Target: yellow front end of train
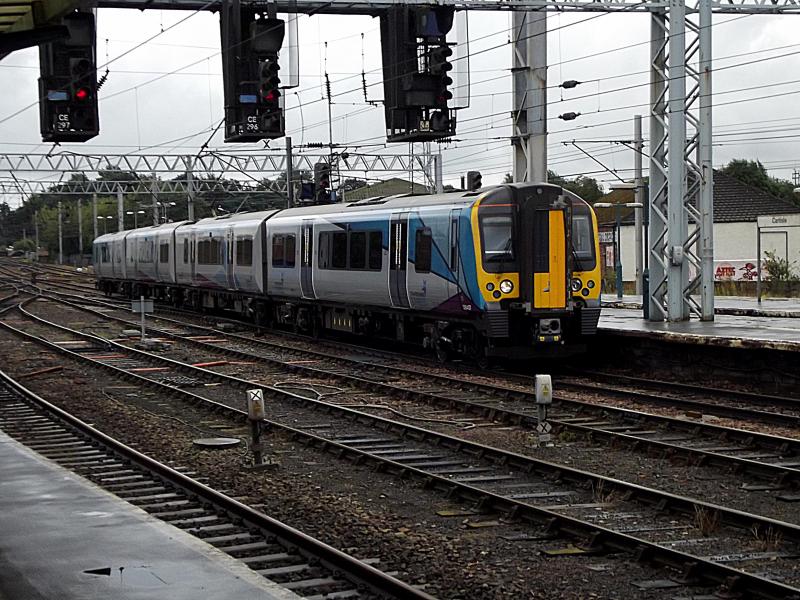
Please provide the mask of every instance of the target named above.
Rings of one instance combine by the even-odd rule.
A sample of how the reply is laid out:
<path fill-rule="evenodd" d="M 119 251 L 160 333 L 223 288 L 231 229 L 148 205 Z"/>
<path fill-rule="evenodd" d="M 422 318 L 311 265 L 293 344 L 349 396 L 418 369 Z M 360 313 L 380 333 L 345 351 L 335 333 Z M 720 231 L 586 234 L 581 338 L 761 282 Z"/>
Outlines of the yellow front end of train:
<path fill-rule="evenodd" d="M 599 250 L 596 216 L 590 206 L 575 195 L 557 186 L 545 184 L 516 184 L 492 189 L 477 199 L 471 213 L 477 282 L 485 305 L 484 321 L 489 355 L 523 358 L 527 355 L 569 353 L 582 350 L 586 337 L 595 334 L 599 315 L 600 285 Z"/>

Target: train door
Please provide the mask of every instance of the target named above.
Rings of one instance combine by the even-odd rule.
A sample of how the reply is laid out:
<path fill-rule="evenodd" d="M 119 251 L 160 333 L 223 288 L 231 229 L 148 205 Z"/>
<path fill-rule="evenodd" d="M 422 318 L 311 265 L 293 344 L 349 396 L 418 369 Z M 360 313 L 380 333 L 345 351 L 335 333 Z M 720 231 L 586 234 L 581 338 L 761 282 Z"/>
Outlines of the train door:
<path fill-rule="evenodd" d="M 229 226 L 226 230 L 225 235 L 225 250 L 223 263 L 223 267 L 226 272 L 226 281 L 228 289 L 235 289 L 234 264 L 235 253 L 234 234 L 233 227 Z"/>
<path fill-rule="evenodd" d="M 196 233 L 193 229 L 189 234 L 190 244 L 190 267 L 191 279 L 192 283 L 196 282 Z"/>
<path fill-rule="evenodd" d="M 534 214 L 533 241 L 533 260 L 534 284 L 533 307 L 543 309 L 558 309 L 567 307 L 568 297 L 568 253 L 569 214 L 566 209 L 537 209 Z"/>
<path fill-rule="evenodd" d="M 303 298 L 311 299 L 315 298 L 313 283 L 313 220 L 309 219 L 304 219 L 301 225 L 301 290 Z"/>
<path fill-rule="evenodd" d="M 448 279 L 448 296 L 451 298 L 459 294 L 460 259 L 459 250 L 459 220 L 462 209 L 454 209 L 450 211 L 449 226 L 449 245 L 448 264 L 451 275 Z"/>
<path fill-rule="evenodd" d="M 409 302 L 407 286 L 408 226 L 408 213 L 395 213 L 391 215 L 390 226 L 389 255 L 389 286 L 391 303 L 393 307 L 402 308 L 409 308 Z"/>

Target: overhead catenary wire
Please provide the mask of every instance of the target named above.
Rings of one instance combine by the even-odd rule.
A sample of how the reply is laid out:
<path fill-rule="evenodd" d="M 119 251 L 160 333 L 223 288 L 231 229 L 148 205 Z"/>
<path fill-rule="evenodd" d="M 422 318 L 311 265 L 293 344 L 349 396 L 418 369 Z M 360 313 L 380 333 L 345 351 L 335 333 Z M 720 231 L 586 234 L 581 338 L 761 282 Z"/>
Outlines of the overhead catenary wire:
<path fill-rule="evenodd" d="M 618 122 L 623 122 L 627 120 L 622 120 Z M 607 91 L 609 92 L 604 92 L 607 93 L 611 93 L 611 91 Z M 501 114 L 506 114 L 504 113 L 498 113 Z M 792 92 L 790 93 L 794 93 L 796 92 Z M 306 129 L 304 128 L 303 128 L 304 130 Z M 583 22 L 582 20 L 581 22 Z M 616 77 L 616 76 L 615 75 L 615 77 Z M 591 96 L 591 95 L 590 94 L 590 96 Z M 641 105 L 640 104 L 640 106 L 641 106 Z M 598 110 L 598 112 L 599 112 L 599 111 Z M 598 126 L 599 126 L 599 125 L 598 124 Z"/>

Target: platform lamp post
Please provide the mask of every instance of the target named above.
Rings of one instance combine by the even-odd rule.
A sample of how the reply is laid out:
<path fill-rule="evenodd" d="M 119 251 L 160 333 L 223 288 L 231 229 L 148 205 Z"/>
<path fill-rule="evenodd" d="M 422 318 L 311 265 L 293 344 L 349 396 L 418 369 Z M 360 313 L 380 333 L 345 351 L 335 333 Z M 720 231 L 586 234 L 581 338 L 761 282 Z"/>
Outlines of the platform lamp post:
<path fill-rule="evenodd" d="M 137 211 L 126 211 L 127 216 L 128 215 L 133 215 L 134 219 L 134 229 L 138 229 L 138 215 L 141 214 L 146 214 L 144 210 L 139 210 Z"/>
<path fill-rule="evenodd" d="M 615 231 L 614 246 L 615 268 L 615 283 L 617 299 L 621 300 L 623 296 L 623 284 L 621 254 L 621 220 L 620 209 L 624 207 L 638 209 L 643 208 L 643 204 L 639 202 L 623 203 L 599 202 L 593 204 L 594 208 L 610 208 L 614 209 L 615 217 Z M 624 188 L 620 186 L 619 188 L 612 187 L 612 189 L 631 189 L 635 188 L 635 184 L 630 184 L 634 188 L 628 187 Z M 641 242 L 635 251 L 642 252 Z M 637 272 L 637 277 L 641 275 Z M 637 234 L 637 239 L 640 239 Z"/>
<path fill-rule="evenodd" d="M 108 220 L 115 218 L 112 216 L 99 216 L 98 215 L 97 220 L 102 222 L 103 224 L 103 233 L 106 234 L 107 232 L 107 224 Z"/>

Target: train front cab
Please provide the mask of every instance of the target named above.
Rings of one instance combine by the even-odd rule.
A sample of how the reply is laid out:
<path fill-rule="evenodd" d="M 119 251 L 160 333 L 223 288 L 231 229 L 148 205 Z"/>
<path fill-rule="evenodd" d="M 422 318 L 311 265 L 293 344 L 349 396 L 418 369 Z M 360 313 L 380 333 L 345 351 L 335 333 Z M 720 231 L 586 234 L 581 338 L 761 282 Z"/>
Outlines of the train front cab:
<path fill-rule="evenodd" d="M 541 355 L 563 355 L 582 350 L 581 336 L 593 332 L 589 324 L 596 321 L 592 305 L 599 302 L 599 273 L 589 258 L 597 256 L 595 225 L 592 209 L 576 196 L 567 194 L 558 186 L 543 184 L 519 184 L 490 189 L 471 209 L 478 281 L 485 304 L 484 334 L 487 339 L 487 355 L 520 358 Z M 576 224 L 580 224 L 580 231 L 573 231 Z M 573 232 L 581 238 L 573 241 Z"/>

